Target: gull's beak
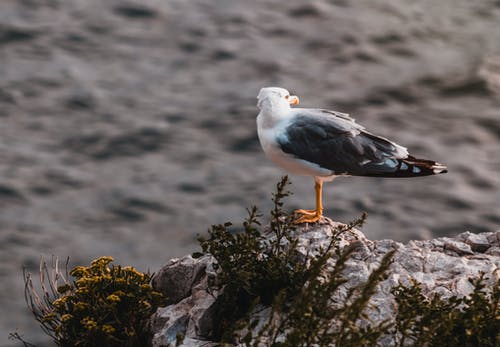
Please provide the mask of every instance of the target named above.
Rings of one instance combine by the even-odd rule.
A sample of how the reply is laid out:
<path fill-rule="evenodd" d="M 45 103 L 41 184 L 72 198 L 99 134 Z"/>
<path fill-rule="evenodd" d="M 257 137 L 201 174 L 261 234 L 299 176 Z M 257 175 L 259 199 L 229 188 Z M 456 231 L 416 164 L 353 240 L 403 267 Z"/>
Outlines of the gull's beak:
<path fill-rule="evenodd" d="M 291 97 L 290 95 L 289 101 L 290 105 L 298 105 L 299 103 L 299 98 L 297 96 L 293 95 Z"/>

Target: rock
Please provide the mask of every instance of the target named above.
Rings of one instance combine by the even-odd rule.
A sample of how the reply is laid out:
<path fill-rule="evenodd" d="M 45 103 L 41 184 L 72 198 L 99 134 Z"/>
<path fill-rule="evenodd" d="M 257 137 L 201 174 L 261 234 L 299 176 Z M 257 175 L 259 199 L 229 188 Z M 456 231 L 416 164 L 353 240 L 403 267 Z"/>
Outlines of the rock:
<path fill-rule="evenodd" d="M 182 346 L 187 347 L 210 347 L 219 345 L 220 344 L 204 341 L 206 340 L 199 340 L 191 338 L 185 338 L 182 343 Z"/>
<path fill-rule="evenodd" d="M 471 247 L 472 251 L 483 253 L 487 251 L 489 249 L 491 245 L 486 236 L 482 234 L 475 234 L 468 232 L 465 233 L 460 235 L 459 236 L 463 238 L 465 243 L 469 245 Z"/>
<path fill-rule="evenodd" d="M 470 246 L 462 242 L 452 240 L 445 243 L 444 248 L 446 250 L 450 250 L 457 253 L 459 255 L 468 255 L 473 254 L 473 253 Z"/>
<path fill-rule="evenodd" d="M 193 287 L 200 281 L 202 277 L 206 277 L 206 270 L 207 264 L 213 262 L 213 258 L 209 256 L 205 256 L 196 260 L 190 256 L 186 256 L 180 259 L 173 259 L 156 274 L 152 280 L 153 285 L 155 289 L 163 293 L 167 298 L 169 304 L 175 304 L 192 294 L 191 292 Z"/>
<path fill-rule="evenodd" d="M 493 247 L 489 248 L 486 252 L 486 254 L 500 257 L 500 247 Z"/>
<path fill-rule="evenodd" d="M 210 346 L 215 345 L 204 339 L 210 332 L 212 326 L 213 316 L 211 309 L 219 293 L 209 290 L 208 284 L 211 277 L 210 269 L 207 269 L 207 263 L 214 263 L 214 258 L 208 256 L 197 259 L 193 259 L 190 255 L 180 259 L 174 259 L 161 270 L 153 279 L 153 285 L 156 290 L 162 291 L 173 304 L 163 308 L 159 308 L 152 318 L 150 324 L 154 334 L 152 343 L 153 347 L 168 346 L 176 346 L 178 336 L 184 336 L 182 346 Z"/>
<path fill-rule="evenodd" d="M 497 234 L 492 232 L 479 234 L 463 233 L 454 238 L 442 238 L 424 241 L 414 241 L 404 244 L 390 240 L 369 241 L 358 229 L 352 232 L 341 235 L 339 245 L 341 249 L 350 246 L 356 249 L 347 263 L 344 275 L 348 280 L 341 293 L 345 293 L 350 288 L 365 282 L 373 270 L 378 267 L 383 256 L 391 250 L 395 249 L 394 261 L 388 271 L 386 280 L 379 284 L 378 290 L 372 298 L 373 310 L 368 313 L 370 319 L 374 324 L 393 317 L 395 312 L 395 303 L 390 289 L 400 283 L 409 284 L 411 279 L 415 279 L 422 284 L 424 294 L 429 295 L 437 293 L 446 297 L 453 295 L 466 296 L 474 289 L 468 279 L 484 272 L 489 276 L 488 280 L 491 284 L 497 279 L 500 256 Z M 153 347 L 165 347 L 175 346 L 178 333 L 185 337 L 181 346 L 215 346 L 216 342 L 206 341 L 213 327 L 216 297 L 221 294 L 208 287 L 216 280 L 213 257 L 205 256 L 195 259 L 189 256 L 179 259 L 173 259 L 159 271 L 153 280 L 154 288 L 164 293 L 169 299 L 170 306 L 158 309 L 150 321 L 154 332 Z M 319 248 L 327 245 L 338 223 L 325 218 L 322 223 L 299 228 L 296 235 L 299 239 L 299 249 L 303 256 L 311 256 L 317 253 Z M 252 314 L 252 319 L 258 322 L 256 329 L 267 321 L 271 309 L 258 305 Z M 247 331 L 240 331 L 242 337 Z M 388 338 L 388 345 L 392 344 Z"/>
<path fill-rule="evenodd" d="M 497 233 L 489 233 L 486 237 L 488 241 L 489 242 L 494 245 L 496 246 L 500 246 L 500 231 L 495 232 Z"/>

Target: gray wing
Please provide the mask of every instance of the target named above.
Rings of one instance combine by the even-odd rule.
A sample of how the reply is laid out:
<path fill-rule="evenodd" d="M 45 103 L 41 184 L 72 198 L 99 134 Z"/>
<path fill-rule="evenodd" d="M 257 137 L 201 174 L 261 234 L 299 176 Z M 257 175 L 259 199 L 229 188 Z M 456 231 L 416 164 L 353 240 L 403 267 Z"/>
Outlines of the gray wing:
<path fill-rule="evenodd" d="M 399 170 L 402 164 L 401 159 L 409 157 L 406 149 L 384 138 L 376 136 L 368 132 L 347 115 L 319 109 L 299 109 L 283 133 L 278 137 L 277 141 L 283 151 L 296 157 L 316 164 L 324 168 L 331 170 L 338 175 L 343 174 L 367 176 L 381 176 L 390 175 Z"/>

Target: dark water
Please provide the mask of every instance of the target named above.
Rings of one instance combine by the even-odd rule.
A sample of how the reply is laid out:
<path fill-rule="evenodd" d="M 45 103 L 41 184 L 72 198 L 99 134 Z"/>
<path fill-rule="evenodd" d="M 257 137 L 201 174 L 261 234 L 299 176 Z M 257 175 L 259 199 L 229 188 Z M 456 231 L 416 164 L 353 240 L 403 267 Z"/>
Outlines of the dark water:
<path fill-rule="evenodd" d="M 256 95 L 261 86 L 280 85 L 300 96 L 303 107 L 327 107 L 352 114 L 362 125 L 409 148 L 413 155 L 447 163 L 450 174 L 410 180 L 363 178 L 344 178 L 326 186 L 324 201 L 328 217 L 347 222 L 367 210 L 370 216 L 364 231 L 370 238 L 418 239 L 499 229 L 500 222 L 500 3 L 496 1 L 315 1 L 314 5 L 304 1 L 194 1 L 2 0 L 0 4 L 0 280 L 0 346 L 10 346 L 6 334 L 18 327 L 30 341 L 45 341 L 23 304 L 21 266 L 36 268 L 40 255 L 71 256 L 73 264 L 82 264 L 99 255 L 113 255 L 118 262 L 154 271 L 169 258 L 194 250 L 196 233 L 203 233 L 210 224 L 242 220 L 246 207 L 256 203 L 266 210 L 270 207 L 270 192 L 283 172 L 266 159 L 260 149 L 255 131 Z M 294 195 L 288 208 L 312 208 L 314 200 L 311 178 L 292 176 Z"/>

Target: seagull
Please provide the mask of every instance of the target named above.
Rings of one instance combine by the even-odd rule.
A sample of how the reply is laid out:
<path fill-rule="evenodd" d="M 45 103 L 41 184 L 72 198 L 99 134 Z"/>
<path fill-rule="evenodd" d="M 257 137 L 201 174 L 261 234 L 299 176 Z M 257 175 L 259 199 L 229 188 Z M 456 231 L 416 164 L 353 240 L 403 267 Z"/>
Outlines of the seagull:
<path fill-rule="evenodd" d="M 275 163 L 291 173 L 313 177 L 315 182 L 316 210 L 305 210 L 301 209 L 294 211 L 296 216 L 295 223 L 313 223 L 318 221 L 323 215 L 322 192 L 323 182 L 328 182 L 339 176 L 402 177 L 417 177 L 445 173 L 448 167 L 434 161 L 416 158 L 410 155 L 407 149 L 383 137 L 372 134 L 347 114 L 323 109 L 309 108 L 291 108 L 299 103 L 299 98 L 289 93 L 286 89 L 277 87 L 267 87 L 261 89 L 257 97 L 260 111 L 257 117 L 257 126 L 259 141 L 266 155 Z"/>

